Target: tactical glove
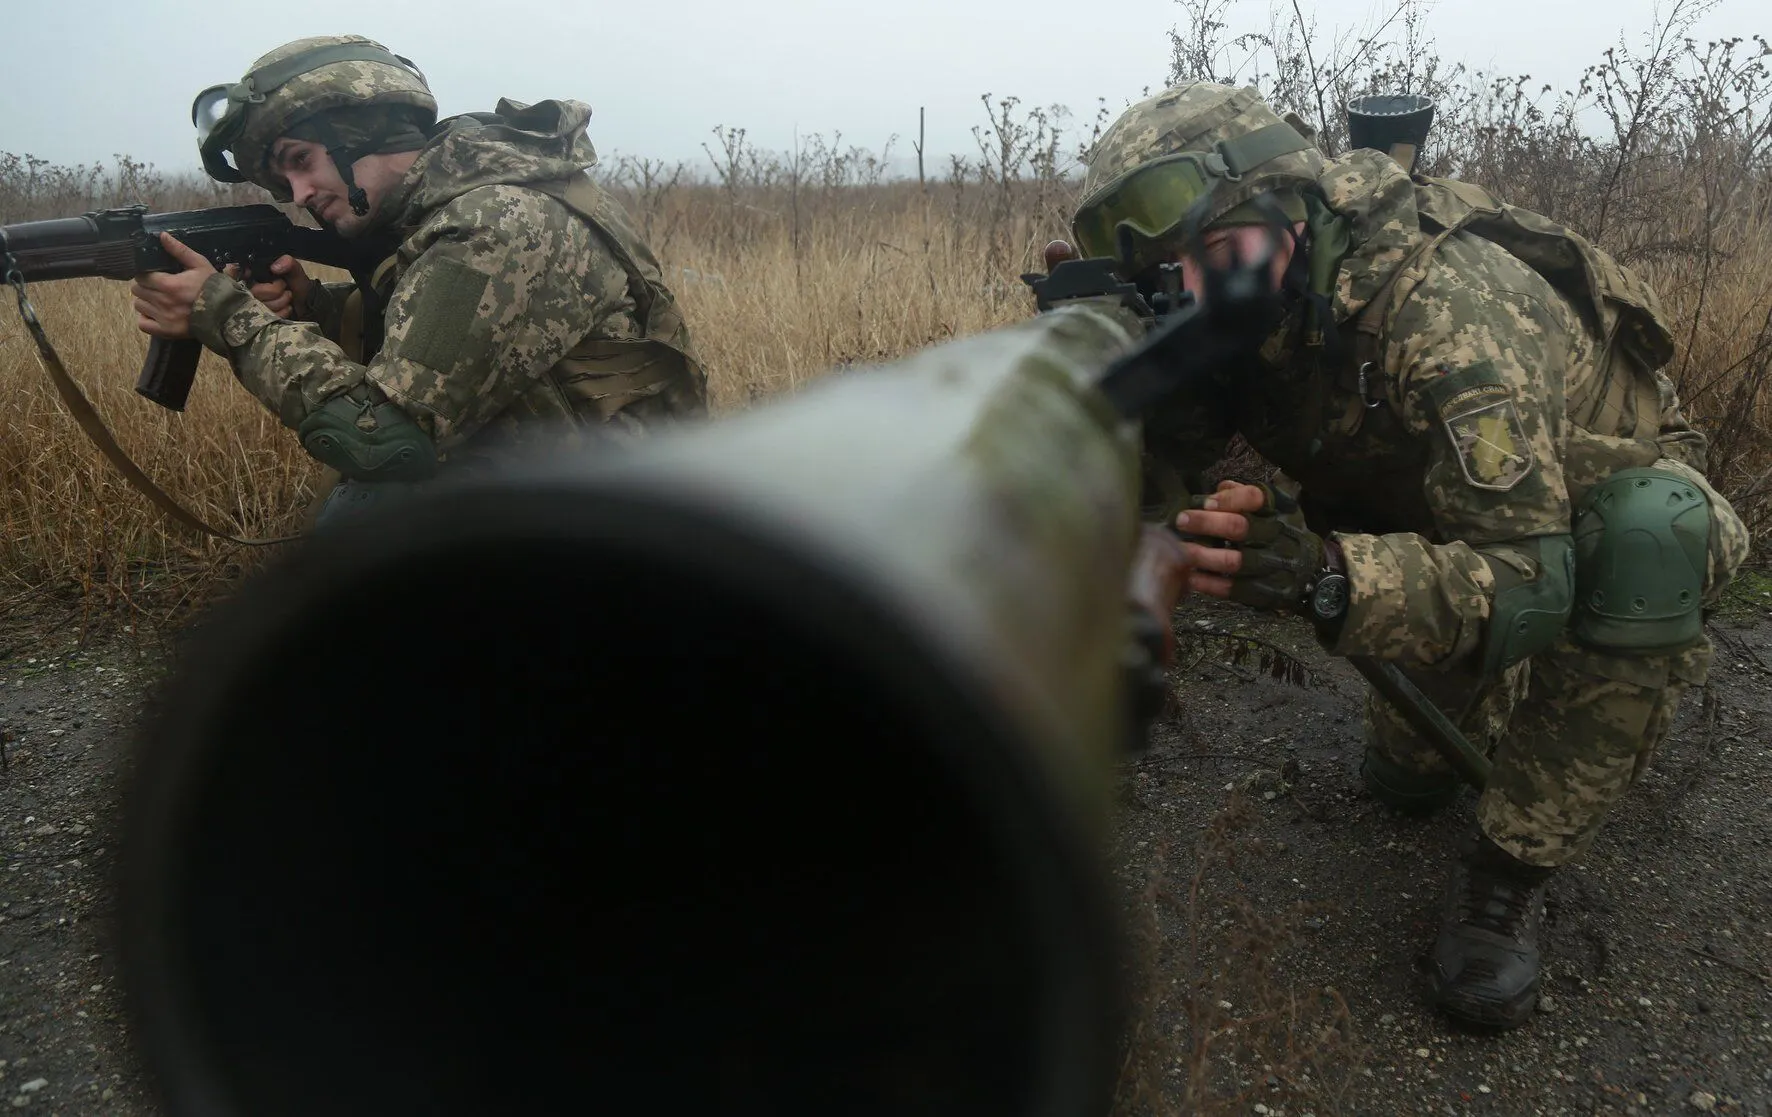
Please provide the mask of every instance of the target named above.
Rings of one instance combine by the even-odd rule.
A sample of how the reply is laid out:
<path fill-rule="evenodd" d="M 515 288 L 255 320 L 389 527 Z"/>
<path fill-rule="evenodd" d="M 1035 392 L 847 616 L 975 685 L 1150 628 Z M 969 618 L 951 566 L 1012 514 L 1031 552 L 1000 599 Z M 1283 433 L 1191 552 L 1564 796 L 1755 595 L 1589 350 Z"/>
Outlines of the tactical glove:
<path fill-rule="evenodd" d="M 1325 563 L 1324 541 L 1306 528 L 1296 499 L 1262 482 L 1240 482 L 1262 488 L 1266 498 L 1260 512 L 1247 514 L 1248 532 L 1244 542 L 1224 544 L 1242 552 L 1241 569 L 1232 577 L 1231 600 L 1259 609 L 1290 612 L 1301 611 L 1304 596 L 1314 584 Z M 1194 498 L 1194 507 L 1203 507 L 1204 498 Z"/>

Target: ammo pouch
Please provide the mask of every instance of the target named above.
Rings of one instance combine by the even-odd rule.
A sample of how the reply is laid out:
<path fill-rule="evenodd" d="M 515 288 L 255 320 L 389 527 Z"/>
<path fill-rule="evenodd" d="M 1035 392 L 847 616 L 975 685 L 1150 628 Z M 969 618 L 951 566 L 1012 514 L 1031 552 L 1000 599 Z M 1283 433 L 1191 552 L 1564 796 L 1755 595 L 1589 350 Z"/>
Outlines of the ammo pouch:
<path fill-rule="evenodd" d="M 605 422 L 636 401 L 667 394 L 677 395 L 694 383 L 695 370 L 683 352 L 651 339 L 586 338 L 555 365 L 551 373 L 576 413 Z"/>

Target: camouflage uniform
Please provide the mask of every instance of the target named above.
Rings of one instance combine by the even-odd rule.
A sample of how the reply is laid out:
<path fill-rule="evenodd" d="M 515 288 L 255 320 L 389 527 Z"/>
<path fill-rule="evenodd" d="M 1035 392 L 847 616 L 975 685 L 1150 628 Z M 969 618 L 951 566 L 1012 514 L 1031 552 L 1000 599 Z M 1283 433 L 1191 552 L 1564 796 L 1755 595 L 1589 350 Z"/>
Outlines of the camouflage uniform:
<path fill-rule="evenodd" d="M 1560 636 L 1551 647 L 1493 677 L 1479 670 L 1499 562 L 1530 580 L 1538 575 L 1533 538 L 1571 533 L 1572 510 L 1589 488 L 1617 470 L 1652 464 L 1681 473 L 1707 492 L 1713 516 L 1705 601 L 1713 601 L 1746 554 L 1746 533 L 1730 506 L 1703 481 L 1705 439 L 1682 418 L 1671 384 L 1657 374 L 1647 407 L 1631 406 L 1644 387 L 1612 382 L 1577 309 L 1538 273 L 1500 246 L 1473 234 L 1454 233 L 1422 265 L 1413 252 L 1424 241 L 1411 178 L 1379 152 L 1359 150 L 1323 165 L 1317 179 L 1329 209 L 1347 220 L 1346 246 L 1328 294 L 1341 355 L 1300 343 L 1296 321 L 1275 335 L 1259 364 L 1171 401 L 1146 423 L 1153 474 L 1191 478 L 1220 457 L 1235 432 L 1294 479 L 1310 528 L 1338 539 L 1346 558 L 1352 600 L 1332 651 L 1395 660 L 1476 739 L 1493 750 L 1494 773 L 1477 807 L 1481 828 L 1496 844 L 1527 865 L 1561 866 L 1587 848 L 1619 794 L 1643 771 L 1687 687 L 1702 683 L 1712 654 L 1708 640 L 1658 655 L 1603 652 Z M 1374 694 L 1367 716 L 1376 750 L 1416 773 L 1450 772 L 1443 759 Z M 1354 361 L 1354 323 L 1407 262 L 1418 272 L 1379 325 L 1363 376 Z M 1132 108 L 1116 127 L 1176 117 L 1172 91 Z"/>
<path fill-rule="evenodd" d="M 596 159 L 585 129 L 591 109 L 577 101 L 545 101 L 533 106 L 502 100 L 494 113 L 460 116 L 439 123 L 402 181 L 380 202 L 374 221 L 397 237 L 398 248 L 376 271 L 368 293 L 347 284 L 312 283 L 301 321 L 279 318 L 251 297 L 244 283 L 218 274 L 205 284 L 192 314 L 192 334 L 229 359 L 240 382 L 290 427 L 299 428 L 322 404 L 346 392 L 378 392 L 418 424 L 447 463 L 495 456 L 501 447 L 610 425 L 634 431 L 655 420 L 705 412 L 705 377 L 657 262 L 617 205 L 584 172 Z M 310 83 L 316 95 L 363 93 L 378 86 L 354 72 L 386 73 L 362 62 L 333 62 Z M 243 136 L 238 151 L 262 151 L 275 135 Z M 310 44 L 367 41 L 346 37 L 290 44 L 282 53 Z M 365 315 L 358 298 L 382 312 Z"/>

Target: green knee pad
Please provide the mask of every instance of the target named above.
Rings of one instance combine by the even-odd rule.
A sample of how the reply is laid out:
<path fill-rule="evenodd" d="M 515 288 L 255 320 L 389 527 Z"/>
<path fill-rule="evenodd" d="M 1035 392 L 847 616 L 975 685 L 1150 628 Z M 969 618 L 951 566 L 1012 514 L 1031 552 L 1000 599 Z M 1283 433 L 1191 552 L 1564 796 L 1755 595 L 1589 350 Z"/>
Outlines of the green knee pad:
<path fill-rule="evenodd" d="M 1710 529 L 1709 501 L 1702 489 L 1679 475 L 1651 468 L 1624 469 L 1592 488 L 1578 509 L 1575 520 L 1576 594 L 1570 632 L 1579 642 L 1602 649 L 1645 652 L 1691 645 L 1702 636 L 1701 598 L 1707 565 Z"/>
<path fill-rule="evenodd" d="M 1455 799 L 1460 789 L 1460 780 L 1455 772 L 1423 773 L 1406 768 L 1369 746 L 1365 751 L 1360 773 L 1366 787 L 1375 798 L 1394 810 L 1407 815 L 1426 815 L 1442 809 Z"/>

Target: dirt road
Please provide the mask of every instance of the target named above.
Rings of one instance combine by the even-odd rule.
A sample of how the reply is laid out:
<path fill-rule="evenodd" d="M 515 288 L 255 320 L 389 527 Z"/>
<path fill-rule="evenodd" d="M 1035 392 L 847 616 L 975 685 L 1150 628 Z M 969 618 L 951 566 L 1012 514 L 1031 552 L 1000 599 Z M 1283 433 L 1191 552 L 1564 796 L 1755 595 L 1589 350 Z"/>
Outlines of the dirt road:
<path fill-rule="evenodd" d="M 1743 606 L 1711 625 L 1720 649 L 1709 697 L 1689 696 L 1668 746 L 1585 861 L 1559 876 L 1552 895 L 1548 993 L 1531 1027 L 1501 1037 L 1457 1032 L 1428 1012 L 1418 958 L 1434 936 L 1443 878 L 1472 811 L 1470 795 L 1439 819 L 1398 821 L 1365 797 L 1354 770 L 1360 742 L 1358 677 L 1318 653 L 1301 627 L 1259 621 L 1240 609 L 1200 607 L 1180 623 L 1196 637 L 1177 688 L 1184 711 L 1162 730 L 1150 753 L 1127 766 L 1114 853 L 1139 939 L 1143 1004 L 1122 1084 L 1122 1111 L 1264 1114 L 1772 1114 L 1772 749 L 1772 626 L 1763 607 Z M 0 660 L 0 726 L 13 737 L 0 796 L 0 1104 L 26 1113 L 139 1115 L 153 1112 L 128 1048 L 103 927 L 113 850 L 109 826 L 130 724 L 140 709 L 146 660 L 128 643 L 78 654 L 63 640 L 12 641 Z M 1295 653 L 1310 675 L 1303 687 L 1269 677 L 1258 648 L 1211 635 L 1234 628 Z"/>

